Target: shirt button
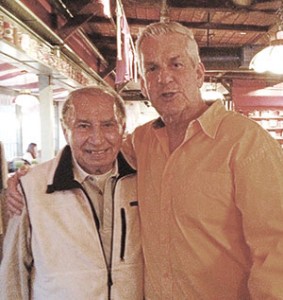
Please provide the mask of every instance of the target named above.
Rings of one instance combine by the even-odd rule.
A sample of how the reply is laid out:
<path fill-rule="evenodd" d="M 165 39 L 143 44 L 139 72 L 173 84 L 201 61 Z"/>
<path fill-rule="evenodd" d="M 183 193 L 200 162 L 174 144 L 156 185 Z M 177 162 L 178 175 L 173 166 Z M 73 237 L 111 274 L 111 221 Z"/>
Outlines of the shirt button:
<path fill-rule="evenodd" d="M 160 238 L 162 244 L 165 244 L 167 240 L 167 237 L 165 236 L 161 236 L 161 240 Z"/>

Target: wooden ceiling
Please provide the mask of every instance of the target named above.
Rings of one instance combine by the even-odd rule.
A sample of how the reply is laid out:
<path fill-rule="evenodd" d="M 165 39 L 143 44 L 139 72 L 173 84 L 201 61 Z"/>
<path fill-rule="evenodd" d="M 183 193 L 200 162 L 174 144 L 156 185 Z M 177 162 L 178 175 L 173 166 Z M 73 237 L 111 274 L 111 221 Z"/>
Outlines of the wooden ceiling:
<path fill-rule="evenodd" d="M 189 0 L 157 0 L 153 1 L 125 0 L 121 0 L 128 22 L 133 40 L 134 42 L 143 28 L 150 23 L 165 19 L 179 22 L 193 30 L 197 41 L 199 45 L 202 58 L 208 70 L 220 70 L 218 69 L 236 70 L 240 67 L 247 67 L 251 56 L 260 49 L 268 44 L 274 33 L 276 31 L 278 19 L 276 13 L 280 6 L 281 1 L 272 1 L 254 0 L 250 6 L 242 6 L 236 5 L 230 0 L 203 0 L 199 1 Z M 94 7 L 91 1 L 52 0 L 53 5 L 57 8 L 57 13 L 63 14 L 66 10 L 58 3 L 64 3 L 73 17 L 68 26 L 65 26 L 62 31 L 70 29 L 72 24 L 76 24 L 76 28 L 82 28 L 92 42 L 99 50 L 108 62 L 110 66 L 114 66 L 116 59 L 116 44 L 115 15 L 115 1 L 111 1 L 113 19 L 108 19 L 102 16 L 99 10 L 94 13 Z"/>
<path fill-rule="evenodd" d="M 207 81 L 212 76 L 223 81 L 238 78 L 266 78 L 270 80 L 282 81 L 281 77 L 268 74 L 255 74 L 249 67 L 249 63 L 254 54 L 264 47 L 268 45 L 278 27 L 279 20 L 278 11 L 283 0 L 277 1 L 255 0 L 161 0 L 119 0 L 122 5 L 129 25 L 132 38 L 134 43 L 141 30 L 148 24 L 161 20 L 168 20 L 177 21 L 192 29 L 200 48 L 201 58 L 207 70 Z M 0 0 L 1 5 L 31 27 L 52 44 L 68 43 L 83 61 L 90 66 L 90 60 L 85 59 L 85 53 L 81 43 L 71 43 L 77 33 L 86 38 L 91 49 L 95 52 L 96 60 L 96 66 L 95 71 L 104 79 L 115 75 L 115 69 L 117 52 L 116 31 L 116 0 L 110 0 L 112 17 L 108 18 L 103 15 L 102 6 L 97 0 L 29 0 L 14 1 L 8 0 Z M 46 30 L 42 23 L 46 25 L 51 30 Z"/>
<path fill-rule="evenodd" d="M 215 49 L 219 49 L 219 57 L 229 57 L 245 47 L 251 47 L 267 45 L 269 41 L 269 34 L 273 31 L 276 24 L 276 12 L 280 5 L 280 1 L 255 1 L 253 5 L 246 7 L 237 6 L 233 5 L 232 1 L 222 0 L 213 1 L 209 0 L 197 1 L 183 0 L 153 1 L 123 0 L 123 6 L 130 27 L 132 38 L 135 41 L 139 33 L 146 25 L 159 20 L 163 18 L 179 22 L 193 30 L 201 51 L 204 57 L 209 56 L 210 49 L 215 56 Z M 83 25 L 84 30 L 93 42 L 101 51 L 109 61 L 115 60 L 116 46 L 115 30 L 112 26 L 111 22 L 99 16 L 93 16 L 90 20 Z M 71 11 L 80 11 L 79 2 L 69 1 L 74 4 L 69 6 Z M 218 63 L 220 68 L 223 65 Z"/>

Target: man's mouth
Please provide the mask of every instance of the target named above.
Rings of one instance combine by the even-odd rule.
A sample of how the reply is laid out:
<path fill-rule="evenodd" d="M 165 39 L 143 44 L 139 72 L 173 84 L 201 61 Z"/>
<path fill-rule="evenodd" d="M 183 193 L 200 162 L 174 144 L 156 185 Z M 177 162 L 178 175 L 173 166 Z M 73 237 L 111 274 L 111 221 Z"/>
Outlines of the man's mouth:
<path fill-rule="evenodd" d="M 165 92 L 161 94 L 162 98 L 169 99 L 173 98 L 176 94 L 175 92 Z"/>
<path fill-rule="evenodd" d="M 88 150 L 84 150 L 89 154 L 94 155 L 102 155 L 106 153 L 107 149 L 103 150 L 98 150 L 100 151 L 96 150 L 92 150 L 86 149 Z"/>

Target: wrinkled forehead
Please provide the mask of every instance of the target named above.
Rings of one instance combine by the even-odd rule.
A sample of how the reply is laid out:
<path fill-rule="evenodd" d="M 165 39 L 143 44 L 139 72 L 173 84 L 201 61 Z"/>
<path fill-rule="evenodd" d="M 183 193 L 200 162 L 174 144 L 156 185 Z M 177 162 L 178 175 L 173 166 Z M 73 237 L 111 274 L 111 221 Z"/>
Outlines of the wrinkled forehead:
<path fill-rule="evenodd" d="M 76 90 L 70 93 L 68 98 L 64 104 L 62 110 L 62 120 L 63 124 L 67 125 L 74 120 L 74 115 L 78 114 L 87 116 L 90 118 L 92 114 L 111 115 L 112 117 L 115 116 L 119 123 L 124 124 L 125 122 L 125 110 L 123 100 L 115 95 L 110 91 L 97 87 L 93 88 L 92 87 L 88 88 L 84 88 Z"/>
<path fill-rule="evenodd" d="M 116 113 L 116 108 L 114 98 L 110 95 L 103 93 L 98 93 L 100 92 L 96 93 L 84 93 L 80 96 L 75 97 L 72 99 L 72 103 L 74 108 L 73 111 L 77 114 L 75 115 L 98 116 L 102 117 L 105 116 L 115 116 L 117 112 Z"/>
<path fill-rule="evenodd" d="M 139 61 L 140 71 L 142 71 L 146 63 L 150 63 L 156 60 L 161 57 L 164 58 L 165 56 L 168 58 L 184 57 L 184 56 L 189 58 L 195 66 L 200 62 L 200 59 L 198 49 L 196 42 L 186 35 L 182 33 L 178 32 L 162 32 L 157 35 L 153 35 L 145 36 L 142 41 L 139 45 Z"/>
<path fill-rule="evenodd" d="M 92 89 L 86 89 L 82 91 L 73 92 L 71 96 L 71 100 L 75 103 L 76 102 L 80 102 L 81 100 L 85 100 L 91 104 L 92 101 L 102 101 L 100 102 L 106 101 L 110 101 L 114 102 L 114 96 L 104 91 L 97 89 L 98 90 Z"/>

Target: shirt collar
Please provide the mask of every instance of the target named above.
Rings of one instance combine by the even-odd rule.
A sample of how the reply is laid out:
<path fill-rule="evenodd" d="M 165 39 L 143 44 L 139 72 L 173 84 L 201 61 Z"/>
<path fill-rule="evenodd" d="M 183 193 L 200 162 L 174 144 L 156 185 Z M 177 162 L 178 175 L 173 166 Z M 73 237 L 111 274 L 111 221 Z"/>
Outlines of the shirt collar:
<path fill-rule="evenodd" d="M 225 107 L 220 100 L 213 103 L 197 120 L 205 134 L 212 138 L 213 139 L 215 138 L 219 127 L 221 123 L 225 116 L 229 113 L 225 108 Z"/>
<path fill-rule="evenodd" d="M 73 168 L 74 176 L 75 180 L 82 184 L 86 179 L 93 175 L 86 172 L 81 168 L 75 158 L 74 157 L 72 158 L 73 162 Z M 118 177 L 119 174 L 118 169 L 118 164 L 117 160 L 116 160 L 113 168 L 109 177 Z"/>
<path fill-rule="evenodd" d="M 223 119 L 227 114 L 228 113 L 225 108 L 221 101 L 220 100 L 215 102 L 200 116 L 200 117 L 190 123 L 197 121 L 200 125 L 205 134 L 214 139 L 216 136 L 219 127 Z M 161 117 L 160 117 L 154 121 L 152 125 L 154 129 L 159 129 L 165 127 L 165 123 L 163 121 Z"/>

